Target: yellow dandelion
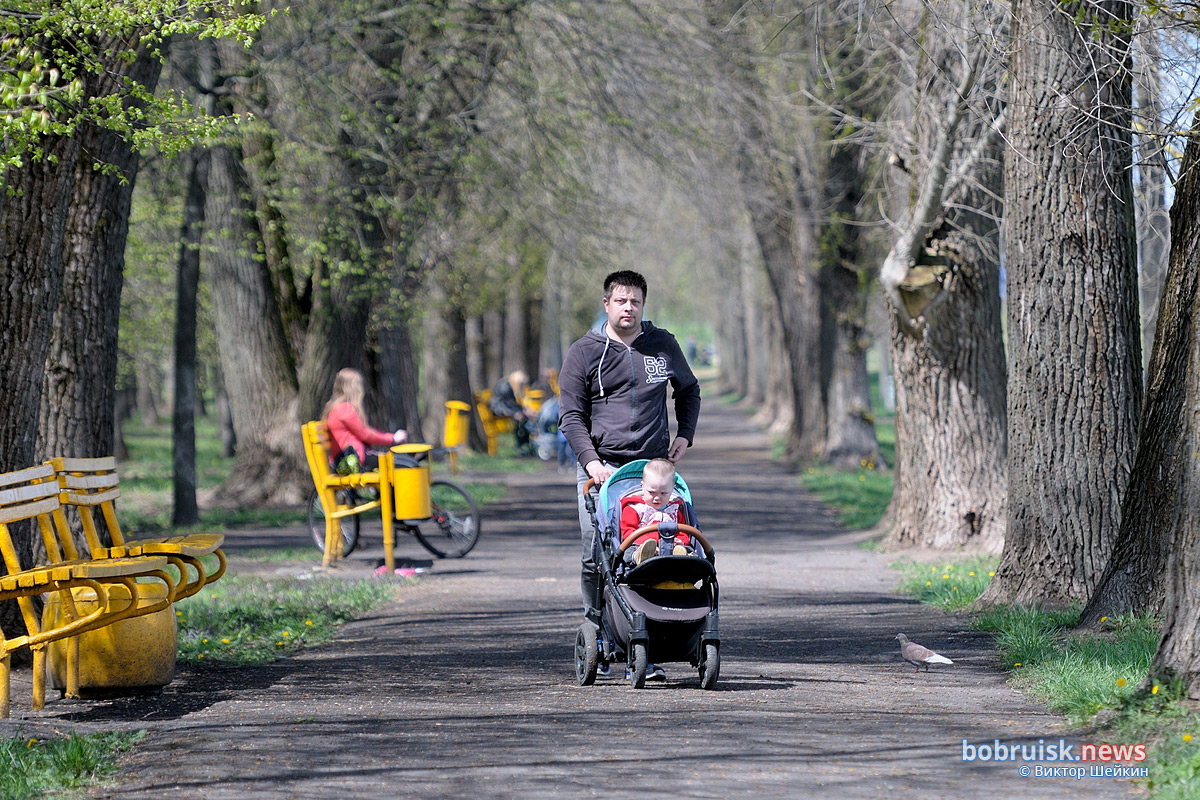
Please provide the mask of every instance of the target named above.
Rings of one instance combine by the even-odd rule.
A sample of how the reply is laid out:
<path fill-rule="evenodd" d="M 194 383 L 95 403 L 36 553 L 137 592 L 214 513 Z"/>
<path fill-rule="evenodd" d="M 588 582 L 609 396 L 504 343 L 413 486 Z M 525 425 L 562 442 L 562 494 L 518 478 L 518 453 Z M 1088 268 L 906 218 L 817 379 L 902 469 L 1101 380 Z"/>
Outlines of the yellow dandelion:
<path fill-rule="evenodd" d="M 220 641 L 224 644 L 230 644 L 231 640 L 227 638 L 224 638 Z"/>
<path fill-rule="evenodd" d="M 993 571 L 991 572 L 989 572 L 989 577 L 993 577 L 995 576 L 995 572 Z"/>
<path fill-rule="evenodd" d="M 306 626 L 312 626 L 314 623 L 310 620 L 306 620 L 305 623 Z"/>
<path fill-rule="evenodd" d="M 217 599 L 217 595 L 215 594 L 211 594 L 210 597 L 212 599 Z"/>
<path fill-rule="evenodd" d="M 1154 685 L 1151 692 L 1153 696 L 1157 694 L 1159 690 L 1159 686 L 1158 685 Z"/>
<path fill-rule="evenodd" d="M 861 459 L 860 461 L 860 465 L 864 467 L 866 467 L 868 463 L 866 459 Z"/>
<path fill-rule="evenodd" d="M 176 611 L 175 613 L 177 617 L 182 617 L 183 615 L 184 614 L 180 611 Z"/>
<path fill-rule="evenodd" d="M 203 638 L 205 639 L 202 639 L 202 643 L 203 643 L 207 644 L 209 640 L 207 638 Z"/>
<path fill-rule="evenodd" d="M 865 475 L 861 475 L 860 474 L 859 479 L 861 482 L 865 482 Z"/>
<path fill-rule="evenodd" d="M 1121 678 L 1117 678 L 1116 684 L 1120 687 L 1124 687 L 1127 683 L 1125 679 Z"/>
<path fill-rule="evenodd" d="M 1186 733 L 1182 735 L 1182 739 L 1184 742 L 1188 742 L 1192 741 L 1192 736 Z"/>
<path fill-rule="evenodd" d="M 1103 622 L 1107 621 L 1108 617 L 1106 616 L 1102 616 L 1100 619 L 1101 622 Z"/>
<path fill-rule="evenodd" d="M 932 585 L 932 581 L 927 581 L 926 584 L 926 586 L 930 586 Z"/>
<path fill-rule="evenodd" d="M 816 470 L 815 469 L 810 467 L 808 470 L 809 474 L 815 474 Z"/>
<path fill-rule="evenodd" d="M 970 571 L 968 574 L 969 576 L 973 577 L 977 574 L 973 571 Z"/>
<path fill-rule="evenodd" d="M 944 574 L 941 576 L 943 580 L 947 580 L 949 577 L 949 575 L 948 574 Z"/>
<path fill-rule="evenodd" d="M 202 659 L 204 658 L 204 654 L 202 653 L 200 655 L 199 653 L 197 657 L 198 659 Z"/>
<path fill-rule="evenodd" d="M 952 591 L 957 591 L 958 589 L 958 587 L 957 586 L 953 586 L 952 589 Z"/>
<path fill-rule="evenodd" d="M 1022 666 L 1022 662 L 1015 662 L 1014 665 L 1014 667 L 1020 667 Z"/>
<path fill-rule="evenodd" d="M 277 641 L 277 646 L 282 647 L 284 644 L 285 643 L 281 641 Z"/>
<path fill-rule="evenodd" d="M 286 631 L 285 630 L 282 634 L 283 637 L 287 637 L 290 636 L 290 632 Z"/>

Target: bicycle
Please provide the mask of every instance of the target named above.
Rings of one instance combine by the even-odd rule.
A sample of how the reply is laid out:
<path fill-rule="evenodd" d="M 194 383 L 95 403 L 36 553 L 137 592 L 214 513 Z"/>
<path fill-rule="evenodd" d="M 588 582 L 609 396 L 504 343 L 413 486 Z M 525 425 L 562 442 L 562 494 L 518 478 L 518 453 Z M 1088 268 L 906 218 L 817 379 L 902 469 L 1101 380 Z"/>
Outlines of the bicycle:
<path fill-rule="evenodd" d="M 425 550 L 439 558 L 463 558 L 477 545 L 481 532 L 481 523 L 477 504 L 468 491 L 456 482 L 440 478 L 429 480 L 429 517 L 401 519 L 399 515 L 405 508 L 398 502 L 395 526 L 403 532 L 413 535 Z M 310 492 L 307 504 L 308 525 L 316 546 L 324 553 L 326 528 L 325 509 L 315 488 Z M 342 556 L 349 555 L 357 546 L 360 534 L 361 515 L 343 517 L 340 525 L 342 537 Z M 402 470 L 420 467 L 420 460 L 429 455 L 436 455 L 439 451 L 432 450 L 415 458 L 405 455 L 394 457 L 394 470 Z M 347 489 L 336 492 L 339 504 L 356 505 L 351 495 L 365 490 Z M 421 506 L 422 498 L 416 497 L 417 507 Z M 397 501 L 401 499 L 398 488 Z"/>

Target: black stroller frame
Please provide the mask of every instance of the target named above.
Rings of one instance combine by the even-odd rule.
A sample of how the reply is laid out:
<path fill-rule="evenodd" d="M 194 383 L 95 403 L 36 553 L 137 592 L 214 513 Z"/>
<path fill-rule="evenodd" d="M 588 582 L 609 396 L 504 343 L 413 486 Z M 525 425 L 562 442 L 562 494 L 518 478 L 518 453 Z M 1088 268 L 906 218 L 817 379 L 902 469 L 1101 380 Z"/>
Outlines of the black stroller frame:
<path fill-rule="evenodd" d="M 719 673 L 719 589 L 715 569 L 715 552 L 695 524 L 655 522 L 629 534 L 617 545 L 615 531 L 597 516 L 597 492 L 590 486 L 583 499 L 594 530 L 594 555 L 601 579 L 594 605 L 602 610 L 599 637 L 593 621 L 586 621 L 578 628 L 575 651 L 577 683 L 592 686 L 601 665 L 627 665 L 630 685 L 637 690 L 644 687 L 649 663 L 687 662 L 698 669 L 702 689 L 714 689 Z M 657 531 L 661 539 L 670 541 L 678 530 L 684 530 L 704 553 L 703 559 L 693 555 L 656 555 L 631 568 L 624 564 L 624 551 L 646 533 Z M 680 481 L 690 522 L 695 520 L 685 485 Z"/>

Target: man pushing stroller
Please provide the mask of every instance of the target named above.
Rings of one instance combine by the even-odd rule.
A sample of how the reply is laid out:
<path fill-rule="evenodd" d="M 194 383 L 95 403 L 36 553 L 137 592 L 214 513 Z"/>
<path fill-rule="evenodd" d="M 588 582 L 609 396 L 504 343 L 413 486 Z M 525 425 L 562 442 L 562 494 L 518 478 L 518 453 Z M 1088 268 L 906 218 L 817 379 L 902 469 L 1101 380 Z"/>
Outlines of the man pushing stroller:
<path fill-rule="evenodd" d="M 603 285 L 604 322 L 572 345 L 559 376 L 561 412 L 560 427 L 578 458 L 577 479 L 582 562 L 581 581 L 585 615 L 598 629 L 602 613 L 597 604 L 601 582 L 595 559 L 594 532 L 584 500 L 585 486 L 589 480 L 601 485 L 618 466 L 639 459 L 665 458 L 677 463 L 692 443 L 700 408 L 700 388 L 674 335 L 642 319 L 647 288 L 644 276 L 625 269 L 608 275 Z M 670 433 L 667 409 L 667 386 L 671 386 L 678 427 L 674 439 Z"/>

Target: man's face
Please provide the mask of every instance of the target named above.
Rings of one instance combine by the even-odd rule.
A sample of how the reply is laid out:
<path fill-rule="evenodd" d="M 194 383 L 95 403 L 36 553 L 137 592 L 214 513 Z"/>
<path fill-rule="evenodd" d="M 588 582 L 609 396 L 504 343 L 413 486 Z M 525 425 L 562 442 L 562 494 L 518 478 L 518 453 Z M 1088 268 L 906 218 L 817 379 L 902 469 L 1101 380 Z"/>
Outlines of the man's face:
<path fill-rule="evenodd" d="M 643 475 L 642 484 L 642 496 L 645 501 L 656 508 L 660 508 L 666 504 L 670 498 L 673 490 L 674 475 L 661 476 L 649 475 Z"/>
<path fill-rule="evenodd" d="M 638 288 L 619 285 L 613 285 L 609 296 L 603 302 L 610 328 L 618 335 L 622 336 L 640 331 L 642 321 L 644 298 L 642 291 Z"/>

